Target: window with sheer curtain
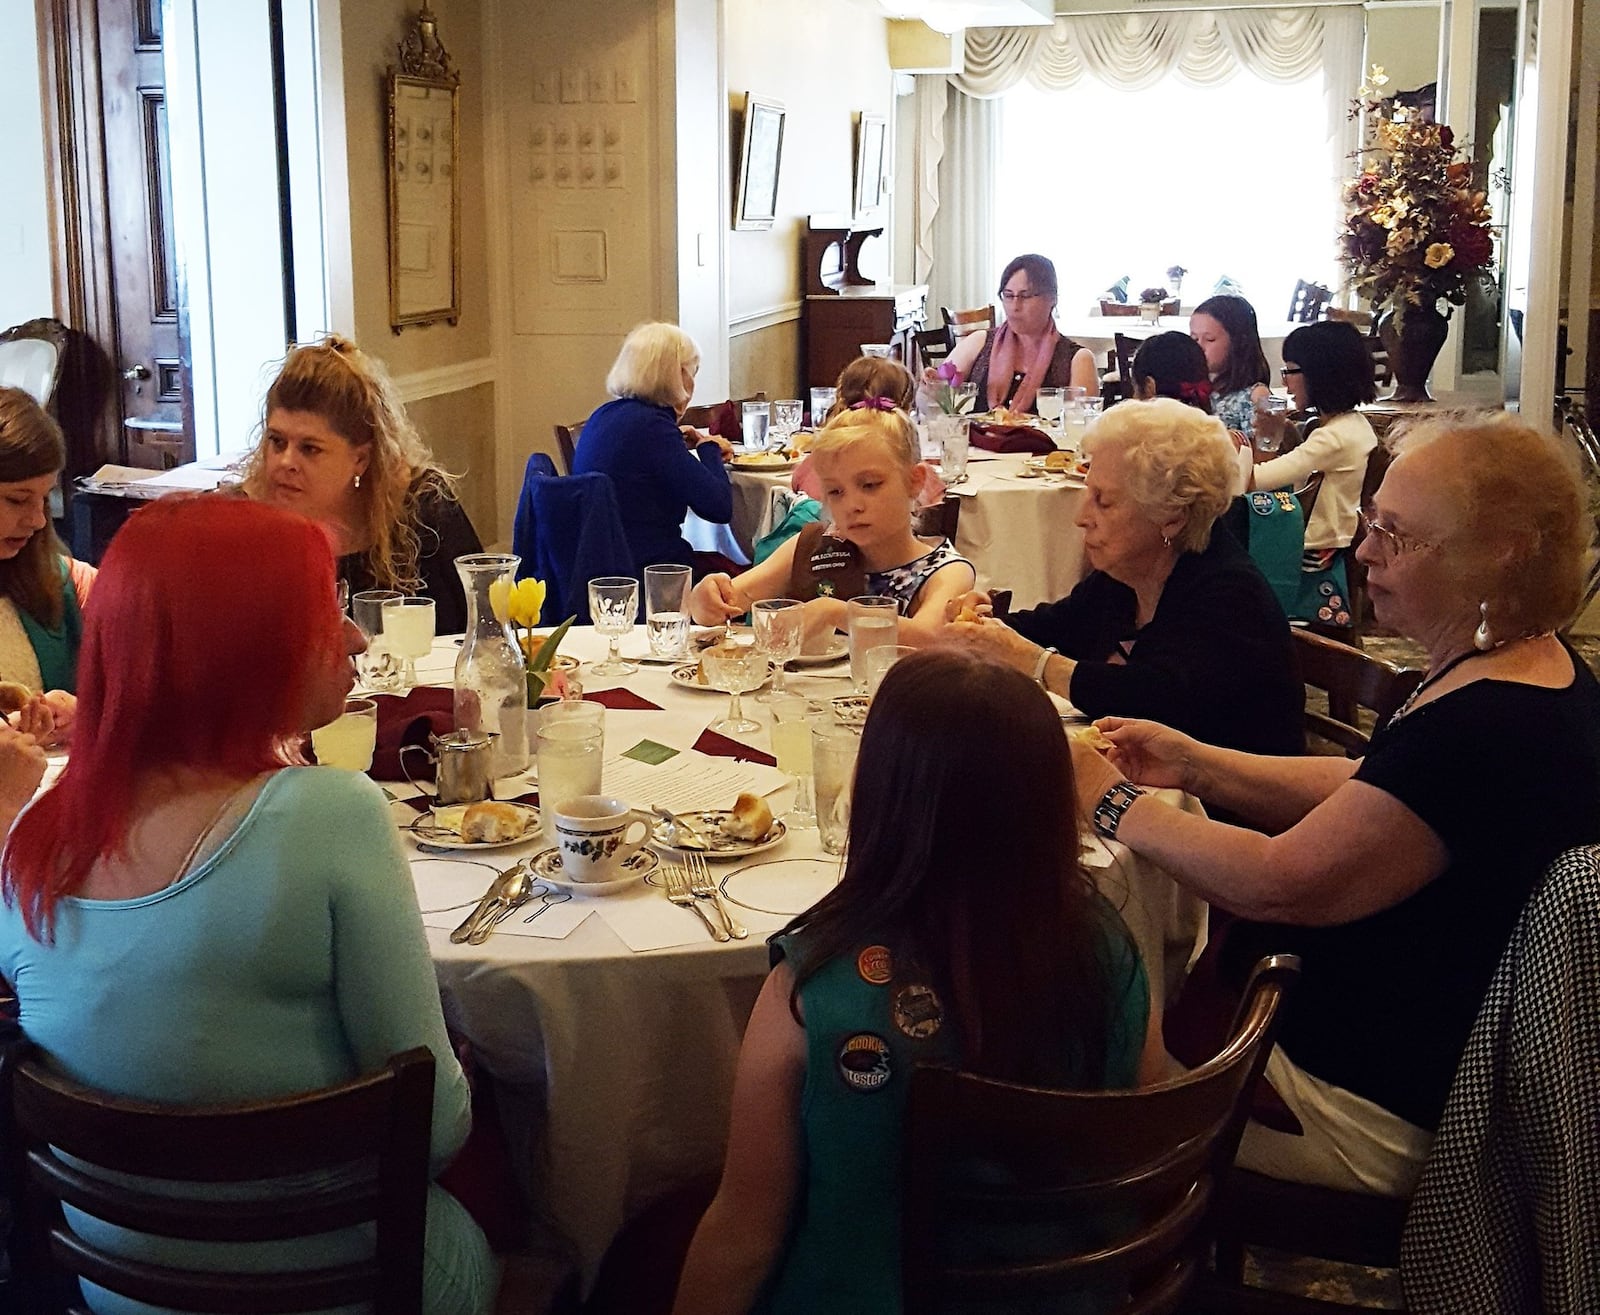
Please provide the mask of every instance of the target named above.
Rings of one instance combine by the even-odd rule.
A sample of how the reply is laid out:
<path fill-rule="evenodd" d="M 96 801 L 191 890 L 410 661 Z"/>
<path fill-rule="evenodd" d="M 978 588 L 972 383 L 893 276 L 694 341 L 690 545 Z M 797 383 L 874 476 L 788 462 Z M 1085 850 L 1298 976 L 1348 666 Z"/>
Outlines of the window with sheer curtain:
<path fill-rule="evenodd" d="M 1171 75 L 1144 89 L 1126 92 L 1089 75 L 1061 90 L 1044 90 L 1023 82 L 1000 97 L 993 237 L 993 270 L 1020 252 L 1041 251 L 1057 264 L 1062 320 L 1095 310 L 1100 292 L 1126 274 L 1131 300 L 1145 287 L 1165 285 L 1170 265 L 1186 267 L 1181 296 L 1187 307 L 1207 297 L 1220 277 L 1233 278 L 1263 320 L 1283 319 L 1297 278 L 1337 282 L 1329 209 L 1339 184 L 1325 139 L 1325 90 L 1320 73 L 1292 83 L 1269 82 L 1243 70 L 1225 82 L 1197 87 Z"/>

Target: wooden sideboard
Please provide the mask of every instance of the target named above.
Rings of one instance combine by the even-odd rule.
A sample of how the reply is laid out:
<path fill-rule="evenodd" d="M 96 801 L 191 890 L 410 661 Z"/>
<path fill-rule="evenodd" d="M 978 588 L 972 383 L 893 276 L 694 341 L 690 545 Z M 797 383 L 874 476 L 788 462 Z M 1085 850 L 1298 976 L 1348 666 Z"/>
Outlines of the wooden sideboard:
<path fill-rule="evenodd" d="M 804 387 L 832 385 L 843 367 L 859 355 L 862 343 L 889 343 L 893 357 L 903 363 L 912 360 L 909 335 L 926 322 L 927 285 L 877 285 L 845 286 L 841 291 L 808 295 L 803 299 Z"/>

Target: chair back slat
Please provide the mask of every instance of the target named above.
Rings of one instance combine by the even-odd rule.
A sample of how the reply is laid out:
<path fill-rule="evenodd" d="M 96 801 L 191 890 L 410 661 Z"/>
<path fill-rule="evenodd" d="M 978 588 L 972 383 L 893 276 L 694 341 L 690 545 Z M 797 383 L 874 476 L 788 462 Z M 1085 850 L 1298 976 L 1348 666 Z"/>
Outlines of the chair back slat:
<path fill-rule="evenodd" d="M 1302 682 L 1327 694 L 1327 715 L 1308 707 L 1304 713 L 1307 734 L 1338 744 L 1349 758 L 1362 757 L 1371 737 L 1359 727 L 1361 708 L 1371 712 L 1377 726 L 1387 721 L 1423 679 L 1423 672 L 1383 661 L 1354 646 L 1296 627 L 1292 632 Z"/>
<path fill-rule="evenodd" d="M 1126 1291 L 1130 1309 L 1159 1313 L 1177 1309 L 1195 1272 L 1218 1179 L 1230 1164 L 1248 1112 L 1248 1096 L 1265 1064 L 1285 991 L 1298 971 L 1298 959 L 1278 955 L 1257 965 L 1228 1044 L 1220 1054 L 1182 1078 L 1134 1091 L 1056 1091 L 937 1068 L 919 1068 L 913 1076 L 907 1104 L 904 1162 L 903 1282 L 907 1315 L 938 1311 L 949 1296 L 985 1296 L 996 1301 L 1053 1298 L 1116 1287 Z M 980 1236 L 1050 1236 L 1053 1240 L 1022 1257 L 973 1261 L 948 1242 L 990 1222 L 995 1226 Z"/>
<path fill-rule="evenodd" d="M 952 342 L 973 332 L 992 330 L 996 322 L 994 306 L 989 306 L 952 311 L 949 307 L 940 307 L 944 322 L 944 327 Z"/>
<path fill-rule="evenodd" d="M 936 367 L 945 361 L 953 349 L 954 341 L 950 327 L 948 325 L 931 329 L 914 331 L 911 335 L 921 364 L 924 368 Z"/>
<path fill-rule="evenodd" d="M 580 438 L 583 422 L 572 425 L 557 424 L 553 427 L 555 438 L 565 474 L 571 474 L 574 466 L 576 446 Z"/>
<path fill-rule="evenodd" d="M 957 495 L 947 493 L 941 502 L 919 509 L 913 515 L 913 531 L 917 536 L 946 538 L 954 543 L 958 528 L 962 499 Z"/>
<path fill-rule="evenodd" d="M 295 1312 L 368 1301 L 378 1315 L 415 1315 L 420 1311 L 434 1068 L 433 1054 L 422 1046 L 392 1058 L 384 1070 L 322 1090 L 263 1101 L 192 1107 L 155 1105 L 94 1091 L 49 1070 L 24 1046 L 5 1065 L 5 1106 L 12 1119 L 12 1159 L 26 1185 L 21 1224 L 31 1243 L 22 1252 L 37 1263 L 46 1253 L 72 1273 L 128 1298 L 174 1309 L 224 1313 Z M 275 1274 L 183 1271 L 113 1255 L 66 1227 L 60 1202 L 133 1232 L 191 1240 L 242 1243 L 280 1241 L 365 1223 L 376 1225 L 374 1255 L 329 1269 Z M 209 1199 L 202 1189 L 153 1191 L 101 1177 L 96 1170 L 178 1184 L 228 1184 L 235 1189 L 228 1200 Z M 303 1175 L 324 1180 L 322 1188 L 286 1181 Z"/>
<path fill-rule="evenodd" d="M 1293 323 L 1310 323 L 1321 317 L 1332 298 L 1332 291 L 1324 285 L 1302 279 L 1297 281 L 1286 320 Z"/>

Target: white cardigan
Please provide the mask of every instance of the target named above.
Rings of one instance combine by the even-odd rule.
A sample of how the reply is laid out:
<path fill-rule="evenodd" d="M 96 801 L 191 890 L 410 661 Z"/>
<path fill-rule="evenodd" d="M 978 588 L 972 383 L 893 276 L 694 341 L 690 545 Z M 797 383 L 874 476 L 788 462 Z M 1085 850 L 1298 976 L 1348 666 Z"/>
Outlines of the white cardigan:
<path fill-rule="evenodd" d="M 1370 453 L 1378 442 L 1366 417 L 1355 411 L 1343 413 L 1324 422 L 1304 442 L 1290 452 L 1255 465 L 1253 487 L 1262 490 L 1302 486 L 1313 472 L 1322 471 L 1324 479 L 1305 532 L 1305 549 L 1328 549 L 1348 546 L 1354 536 L 1362 486 Z"/>

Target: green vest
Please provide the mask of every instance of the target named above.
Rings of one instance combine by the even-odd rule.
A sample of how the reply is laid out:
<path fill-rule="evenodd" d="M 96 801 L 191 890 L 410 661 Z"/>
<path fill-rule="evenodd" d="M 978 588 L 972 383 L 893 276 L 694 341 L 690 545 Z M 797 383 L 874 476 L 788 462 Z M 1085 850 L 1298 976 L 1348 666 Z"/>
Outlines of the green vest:
<path fill-rule="evenodd" d="M 83 626 L 82 615 L 70 577 L 70 568 L 66 559 L 60 559 L 60 574 L 62 589 L 62 620 L 56 629 L 48 629 L 20 606 L 16 610 L 39 664 L 43 691 L 60 690 L 76 693 L 76 664 L 81 643 Z"/>

